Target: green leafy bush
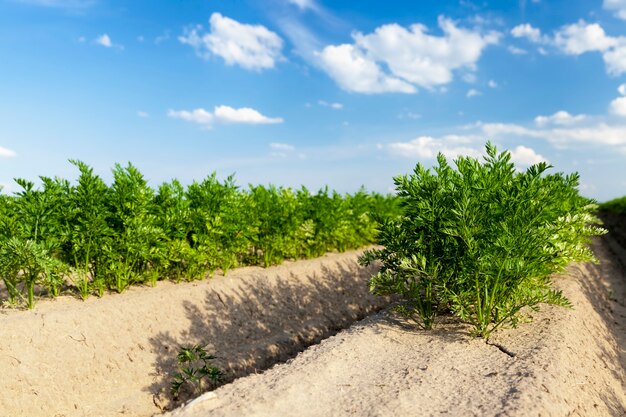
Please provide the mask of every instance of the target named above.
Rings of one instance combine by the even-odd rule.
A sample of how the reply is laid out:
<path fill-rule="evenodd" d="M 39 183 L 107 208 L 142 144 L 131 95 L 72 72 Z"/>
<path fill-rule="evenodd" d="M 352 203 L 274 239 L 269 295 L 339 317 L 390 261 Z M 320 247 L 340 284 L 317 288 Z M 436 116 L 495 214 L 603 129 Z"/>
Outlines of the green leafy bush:
<path fill-rule="evenodd" d="M 195 258 L 195 264 L 189 265 L 191 269 L 212 273 L 219 268 L 226 272 L 242 263 L 248 248 L 249 243 L 248 239 L 254 232 L 249 218 L 252 214 L 249 209 L 247 196 L 241 193 L 232 176 L 221 182 L 217 178 L 214 172 L 200 183 L 195 182 L 189 186 L 186 195 L 190 208 L 191 229 L 186 232 L 191 244 L 205 256 Z"/>
<path fill-rule="evenodd" d="M 65 268 L 63 263 L 50 255 L 50 247 L 31 239 L 22 239 L 13 236 L 0 247 L 0 273 L 7 289 L 10 303 L 16 303 L 22 294 L 18 291 L 20 283 L 25 287 L 27 295 L 27 306 L 32 309 L 34 305 L 34 295 L 35 285 L 54 286 L 58 285 L 59 279 Z"/>
<path fill-rule="evenodd" d="M 106 266 L 105 277 L 109 287 L 119 292 L 124 291 L 129 285 L 146 281 L 148 271 L 159 258 L 159 254 L 164 238 L 164 233 L 157 225 L 156 217 L 152 212 L 152 204 L 154 196 L 154 192 L 149 186 L 138 169 L 131 164 L 124 168 L 118 164 L 113 171 L 114 181 L 108 192 L 109 223 L 114 230 L 115 236 L 104 248 L 104 255 L 106 259 Z"/>
<path fill-rule="evenodd" d="M 85 300 L 93 290 L 101 297 L 107 286 L 105 279 L 106 263 L 105 258 L 105 248 L 111 247 L 111 239 L 113 235 L 113 230 L 109 222 L 111 216 L 108 201 L 108 188 L 101 178 L 93 174 L 93 169 L 80 161 L 69 161 L 79 169 L 80 175 L 76 186 L 68 192 L 64 221 L 66 238 L 65 247 L 65 257 L 72 270 L 72 278 L 81 297 Z"/>
<path fill-rule="evenodd" d="M 623 215 L 626 215 L 626 196 L 616 198 L 606 202 L 600 204 L 599 208 L 602 210 L 611 212 Z"/>
<path fill-rule="evenodd" d="M 325 188 L 312 195 L 305 187 L 298 190 L 272 186 L 250 186 L 245 190 L 237 186 L 232 176 L 220 182 L 215 173 L 186 187 L 176 181 L 162 184 L 155 192 L 136 167 L 116 165 L 113 170 L 113 183 L 109 186 L 82 161 L 70 161 L 80 171 L 76 184 L 64 179 L 41 177 L 43 188 L 37 189 L 32 181 L 16 180 L 23 190 L 11 196 L 0 195 L 0 273 L 9 301 L 16 304 L 26 298 L 28 307 L 33 306 L 36 290 L 54 296 L 71 284 L 70 289 L 84 299 L 93 293 L 101 297 L 106 290 L 121 292 L 133 284 L 154 284 L 163 278 L 177 281 L 201 279 L 219 270 L 224 273 L 240 265 L 274 265 L 286 259 L 307 258 L 335 250 L 343 251 L 372 243 L 376 232 L 376 217 L 395 217 L 398 212 L 395 197 L 366 193 L 362 190 L 352 195 L 340 195 Z"/>
<path fill-rule="evenodd" d="M 370 281 L 371 290 L 380 295 L 399 294 L 405 300 L 396 308 L 399 312 L 419 322 L 426 328 L 431 328 L 438 312 L 451 311 L 472 325 L 476 334 L 487 338 L 493 330 L 505 323 L 515 324 L 522 307 L 534 308 L 540 303 L 570 305 L 560 292 L 551 289 L 550 274 L 562 270 L 569 262 L 595 260 L 587 244 L 590 237 L 604 233 L 593 214 L 594 202 L 577 194 L 578 175 L 544 174 L 551 167 L 545 163 L 534 164 L 524 172 L 516 171 L 509 152 L 498 153 L 495 147 L 488 143 L 484 163 L 469 157 L 461 157 L 455 160 L 456 169 L 450 166 L 443 154 L 438 156 L 438 164 L 432 171 L 418 164 L 413 174 L 394 178 L 404 212 L 402 217 L 382 222 L 377 242 L 385 248 L 367 251 L 360 260 L 364 265 L 380 259 L 383 268 Z"/>
<path fill-rule="evenodd" d="M 26 305 L 33 309 L 35 285 L 46 287 L 49 295 L 56 296 L 63 281 L 62 276 L 66 265 L 57 258 L 62 241 L 61 211 L 64 206 L 64 199 L 68 186 L 68 182 L 41 177 L 45 189 L 39 190 L 34 189 L 34 183 L 21 179 L 15 181 L 23 188 L 12 201 L 4 199 L 2 212 L 4 219 L 0 220 L 4 234 L 0 239 L 0 273 L 8 293 L 9 303 L 16 303 L 23 298 L 23 292 L 26 292 Z"/>

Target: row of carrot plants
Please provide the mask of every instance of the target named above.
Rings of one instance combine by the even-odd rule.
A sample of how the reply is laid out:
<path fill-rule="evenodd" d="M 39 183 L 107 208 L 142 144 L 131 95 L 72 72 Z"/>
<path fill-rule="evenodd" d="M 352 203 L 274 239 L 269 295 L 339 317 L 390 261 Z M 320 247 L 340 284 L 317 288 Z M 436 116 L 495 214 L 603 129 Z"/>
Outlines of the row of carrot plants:
<path fill-rule="evenodd" d="M 113 181 L 109 186 L 87 165 L 79 161 L 71 161 L 79 170 L 78 180 L 74 182 L 65 179 L 41 177 L 41 188 L 26 180 L 16 179 L 21 189 L 13 195 L 0 195 L 0 273 L 9 303 L 18 304 L 24 302 L 32 309 L 36 291 L 43 290 L 48 296 L 55 296 L 65 290 L 76 291 L 83 299 L 92 294 L 100 295 L 109 290 L 121 292 L 133 284 L 154 284 L 160 279 L 185 280 L 199 279 L 218 270 L 224 273 L 235 267 L 246 265 L 273 265 L 288 259 L 309 258 L 319 256 L 329 251 L 343 251 L 368 245 L 374 241 L 378 224 L 376 219 L 397 216 L 399 208 L 394 197 L 361 191 L 343 195 L 325 188 L 313 193 L 303 187 L 297 190 L 273 186 L 251 185 L 245 189 L 238 187 L 232 176 L 220 182 L 215 174 L 186 187 L 175 180 L 152 189 L 137 167 L 116 165 L 113 171 Z"/>
<path fill-rule="evenodd" d="M 600 204 L 600 208 L 602 211 L 606 211 L 622 215 L 626 215 L 626 196 L 622 196 Z"/>

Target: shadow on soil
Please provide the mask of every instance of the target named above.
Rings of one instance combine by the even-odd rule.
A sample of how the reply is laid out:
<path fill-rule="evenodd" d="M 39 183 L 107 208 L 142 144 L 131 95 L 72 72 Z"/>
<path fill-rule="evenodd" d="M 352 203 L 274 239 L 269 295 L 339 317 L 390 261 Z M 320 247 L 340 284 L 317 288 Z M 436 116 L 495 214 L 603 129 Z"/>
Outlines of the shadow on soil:
<path fill-rule="evenodd" d="M 378 323 L 385 327 L 379 327 L 373 330 L 375 333 L 384 334 L 397 332 L 408 333 L 424 332 L 429 337 L 433 339 L 439 339 L 448 343 L 461 342 L 466 342 L 471 339 L 470 335 L 470 325 L 460 322 L 458 318 L 448 313 L 441 313 L 436 319 L 433 329 L 429 330 L 425 330 L 422 326 L 397 314 L 392 313 L 383 315 L 378 318 Z"/>
<path fill-rule="evenodd" d="M 317 343 L 387 305 L 389 301 L 368 294 L 367 282 L 374 269 L 361 267 L 343 262 L 337 262 L 304 276 L 278 276 L 271 281 L 265 276 L 254 276 L 239 280 L 237 285 L 224 292 L 208 290 L 203 303 L 184 302 L 184 308 L 191 325 L 175 337 L 170 332 L 158 334 L 151 339 L 152 349 L 159 354 L 155 366 L 154 384 L 144 389 L 153 394 L 155 404 L 162 410 L 168 410 L 190 398 L 190 392 L 182 393 L 178 401 L 174 401 L 169 393 L 172 375 L 176 372 L 176 355 L 180 346 L 198 344 L 205 345 L 208 352 L 218 357 L 214 362 L 224 373 L 223 383 L 230 382 L 236 378 L 264 370 L 279 362 L 283 362 L 293 357 L 310 345 Z"/>

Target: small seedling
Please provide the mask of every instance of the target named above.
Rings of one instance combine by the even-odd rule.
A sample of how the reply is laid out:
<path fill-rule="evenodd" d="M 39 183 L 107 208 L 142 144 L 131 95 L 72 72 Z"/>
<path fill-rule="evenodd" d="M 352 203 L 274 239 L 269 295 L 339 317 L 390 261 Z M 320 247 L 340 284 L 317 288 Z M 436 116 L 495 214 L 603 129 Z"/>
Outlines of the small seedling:
<path fill-rule="evenodd" d="M 216 357 L 207 353 L 205 349 L 200 345 L 195 345 L 191 347 L 181 347 L 178 352 L 177 356 L 178 366 L 178 371 L 174 376 L 171 385 L 171 394 L 177 400 L 182 388 L 186 387 L 191 394 L 198 395 L 202 393 L 207 385 L 218 383 L 222 378 L 223 374 L 221 370 L 211 364 Z"/>

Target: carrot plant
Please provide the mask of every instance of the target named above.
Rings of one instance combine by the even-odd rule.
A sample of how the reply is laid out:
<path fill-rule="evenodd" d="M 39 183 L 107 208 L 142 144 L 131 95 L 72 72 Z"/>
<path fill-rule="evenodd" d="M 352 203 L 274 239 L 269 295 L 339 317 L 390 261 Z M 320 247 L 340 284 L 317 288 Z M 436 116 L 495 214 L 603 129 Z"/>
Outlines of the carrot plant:
<path fill-rule="evenodd" d="M 4 278 L 9 294 L 9 301 L 15 303 L 21 295 L 17 290 L 18 284 L 23 283 L 27 294 L 26 303 L 29 310 L 34 307 L 35 284 L 46 285 L 46 281 L 55 281 L 64 273 L 64 264 L 50 255 L 50 248 L 43 243 L 39 243 L 31 239 L 21 239 L 14 237 L 6 241 L 0 248 L 0 273 Z"/>
<path fill-rule="evenodd" d="M 484 163 L 468 156 L 455 159 L 455 170 L 442 154 L 438 155 L 438 164 L 432 171 L 418 164 L 412 174 L 394 178 L 404 213 L 402 217 L 382 222 L 377 242 L 385 248 L 367 251 L 360 260 L 364 265 L 380 259 L 383 268 L 370 281 L 371 291 L 380 294 L 400 294 L 405 301 L 396 308 L 399 312 L 419 322 L 426 328 L 431 328 L 439 311 L 450 310 L 473 326 L 475 334 L 487 338 L 496 329 L 506 323 L 515 325 L 523 307 L 535 308 L 540 302 L 569 306 L 562 293 L 551 288 L 550 275 L 563 269 L 569 262 L 595 260 L 587 244 L 590 237 L 602 234 L 604 230 L 594 225 L 599 222 L 592 213 L 596 206 L 592 200 L 580 196 L 577 191 L 579 175 L 545 174 L 550 167 L 546 162 L 533 165 L 523 172 L 516 171 L 509 152 L 498 153 L 495 147 L 488 143 Z"/>
<path fill-rule="evenodd" d="M 178 370 L 173 377 L 170 388 L 170 392 L 175 399 L 179 398 L 181 390 L 185 389 L 192 395 L 199 395 L 207 388 L 208 384 L 216 384 L 222 379 L 223 375 L 222 371 L 218 368 L 212 365 L 212 361 L 217 358 L 209 353 L 200 345 L 180 347 L 177 354 Z"/>
<path fill-rule="evenodd" d="M 218 270 L 224 273 L 240 265 L 273 265 L 288 259 L 309 258 L 329 251 L 356 248 L 372 243 L 378 223 L 376 217 L 393 218 L 399 213 L 395 197 L 360 192 L 342 195 L 324 188 L 314 194 L 303 187 L 297 190 L 273 186 L 250 186 L 245 190 L 237 186 L 232 176 L 220 182 L 215 173 L 186 187 L 176 180 L 163 184 L 153 191 L 137 167 L 114 165 L 112 184 L 108 185 L 84 162 L 70 160 L 78 170 L 77 182 L 42 177 L 40 190 L 32 182 L 19 179 L 20 191 L 13 195 L 0 195 L 0 275 L 10 302 L 18 303 L 25 299 L 31 307 L 38 291 L 54 296 L 68 287 L 84 299 L 93 294 L 101 296 L 108 290 L 121 292 L 133 284 L 155 284 L 159 279 L 186 280 L 200 279 Z"/>
<path fill-rule="evenodd" d="M 107 196 L 108 188 L 101 178 L 94 174 L 92 168 L 80 161 L 69 161 L 79 169 L 80 173 L 77 184 L 68 197 L 68 207 L 65 219 L 67 226 L 67 247 L 66 254 L 73 271 L 73 279 L 80 296 L 85 300 L 91 292 L 96 292 L 97 296 L 102 296 L 106 288 L 104 248 L 109 246 L 113 231 L 107 222 L 110 213 L 107 204 Z"/>
<path fill-rule="evenodd" d="M 253 252 L 264 266 L 280 263 L 285 259 L 295 255 L 295 244 L 294 240 L 296 231 L 299 226 L 296 195 L 290 190 L 272 186 L 268 187 L 260 186 L 251 186 L 249 192 L 253 216 L 251 224 L 256 232 L 253 239 Z"/>
<path fill-rule="evenodd" d="M 225 272 L 240 264 L 247 251 L 251 234 L 251 226 L 249 216 L 253 215 L 246 206 L 246 197 L 235 184 L 232 175 L 222 182 L 217 179 L 215 172 L 200 183 L 195 182 L 189 186 L 186 195 L 190 205 L 191 211 L 192 228 L 190 236 L 191 244 L 206 256 L 197 259 L 198 267 L 204 264 L 204 272 L 208 271 L 211 273 L 219 269 Z"/>
<path fill-rule="evenodd" d="M 109 221 L 115 233 L 115 239 L 110 240 L 104 247 L 106 262 L 106 278 L 109 282 L 108 287 L 120 292 L 124 291 L 129 285 L 145 281 L 147 272 L 158 251 L 154 250 L 161 245 L 163 238 L 162 230 L 156 226 L 156 216 L 151 212 L 151 208 L 154 192 L 147 184 L 147 182 L 137 168 L 130 164 L 125 168 L 118 164 L 113 171 L 114 181 L 109 191 L 108 201 L 110 216 Z"/>
<path fill-rule="evenodd" d="M 10 200 L 5 199 L 3 228 L 4 238 L 0 244 L 0 273 L 7 289 L 9 302 L 14 303 L 23 296 L 20 287 L 25 289 L 27 308 L 34 308 L 35 285 L 47 287 L 49 296 L 57 296 L 62 283 L 65 264 L 57 258 L 62 240 L 59 219 L 63 201 L 61 197 L 67 192 L 68 182 L 41 177 L 44 184 L 44 190 L 35 190 L 34 183 L 21 179 L 15 180 L 23 189 L 17 193 L 17 198 Z M 10 213 L 5 212 L 10 206 Z"/>

